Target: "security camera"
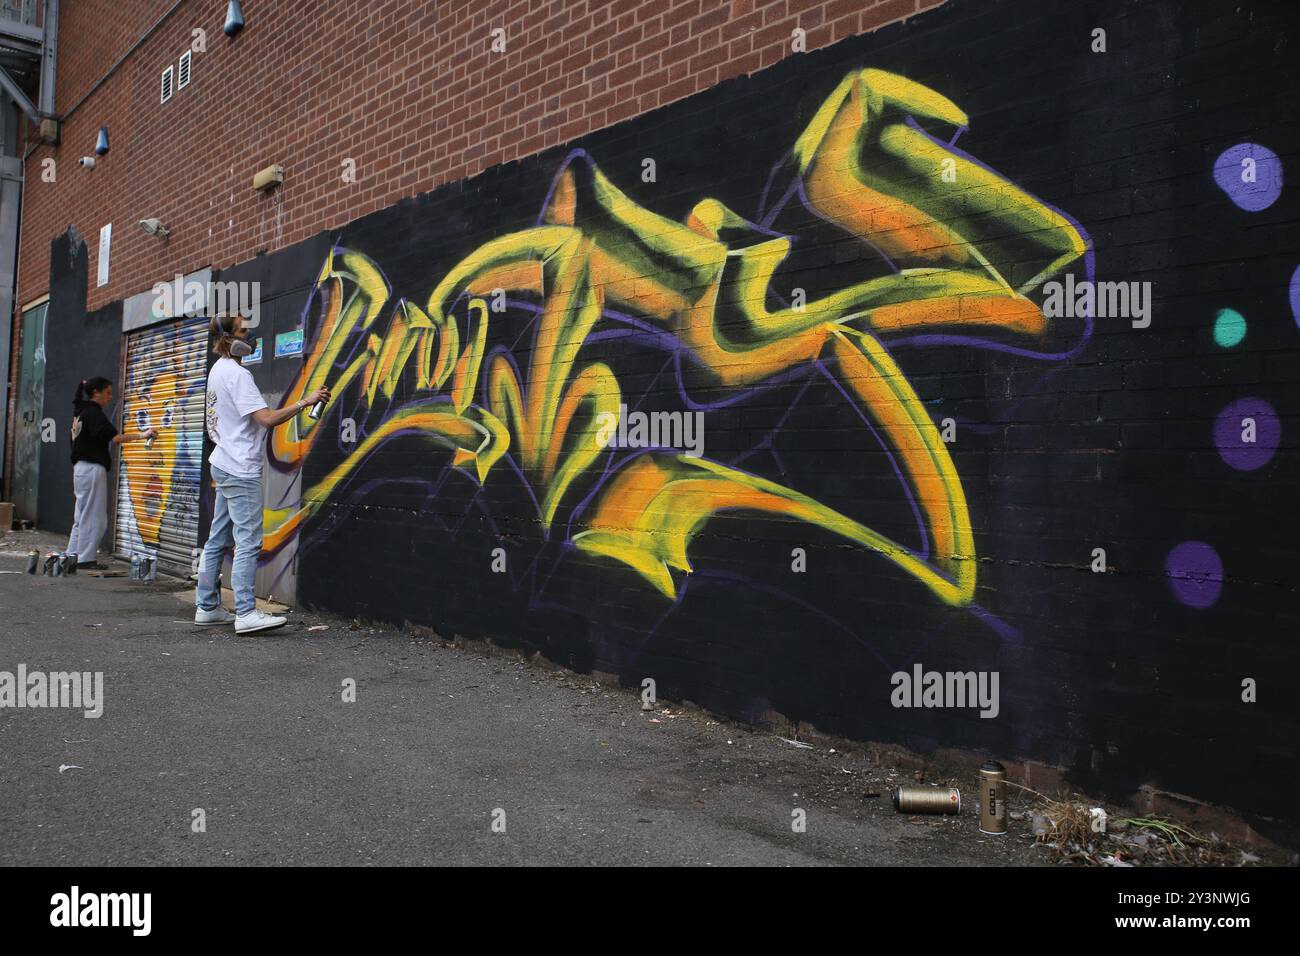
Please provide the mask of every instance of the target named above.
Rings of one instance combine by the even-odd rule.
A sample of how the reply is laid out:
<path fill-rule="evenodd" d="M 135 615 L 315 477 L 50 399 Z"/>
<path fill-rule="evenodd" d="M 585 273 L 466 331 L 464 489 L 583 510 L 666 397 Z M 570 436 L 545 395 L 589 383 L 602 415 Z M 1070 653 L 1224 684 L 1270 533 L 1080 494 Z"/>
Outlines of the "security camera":
<path fill-rule="evenodd" d="M 139 220 L 138 224 L 147 234 L 165 238 L 169 236 L 169 232 L 159 219 L 155 217 Z"/>
<path fill-rule="evenodd" d="M 96 164 L 96 159 L 92 156 L 84 156 L 78 161 L 80 166 L 89 169 L 93 169 Z"/>

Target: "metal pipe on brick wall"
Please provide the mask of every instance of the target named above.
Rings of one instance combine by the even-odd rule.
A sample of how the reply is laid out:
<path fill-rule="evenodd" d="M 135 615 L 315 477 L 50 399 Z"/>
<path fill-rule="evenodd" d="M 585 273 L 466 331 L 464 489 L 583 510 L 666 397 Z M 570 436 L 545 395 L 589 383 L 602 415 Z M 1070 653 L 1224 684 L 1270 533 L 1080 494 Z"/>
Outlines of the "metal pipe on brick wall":
<path fill-rule="evenodd" d="M 100 88 L 141 45 L 145 43 L 172 14 L 183 4 L 184 0 L 178 0 L 109 68 L 107 72 L 96 81 L 67 111 L 61 118 L 64 122 L 68 119 Z"/>
<path fill-rule="evenodd" d="M 16 155 L 18 144 L 18 126 L 15 113 L 7 96 L 0 95 L 0 173 L 0 382 L 3 386 L 3 406 L 0 410 L 0 501 L 8 494 L 3 482 L 6 460 L 5 449 L 8 426 L 8 401 L 10 382 L 10 358 L 14 320 L 19 234 L 19 211 L 24 173 L 22 160 Z"/>

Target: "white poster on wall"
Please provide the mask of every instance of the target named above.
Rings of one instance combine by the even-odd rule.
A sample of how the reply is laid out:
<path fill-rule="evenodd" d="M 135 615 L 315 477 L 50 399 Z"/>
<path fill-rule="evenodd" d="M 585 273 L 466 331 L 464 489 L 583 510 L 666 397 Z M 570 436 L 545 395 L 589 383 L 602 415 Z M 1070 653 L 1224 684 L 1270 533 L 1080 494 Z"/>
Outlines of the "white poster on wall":
<path fill-rule="evenodd" d="M 99 241 L 97 283 L 97 287 L 101 287 L 109 283 L 109 262 L 112 224 L 108 223 L 101 228 Z"/>

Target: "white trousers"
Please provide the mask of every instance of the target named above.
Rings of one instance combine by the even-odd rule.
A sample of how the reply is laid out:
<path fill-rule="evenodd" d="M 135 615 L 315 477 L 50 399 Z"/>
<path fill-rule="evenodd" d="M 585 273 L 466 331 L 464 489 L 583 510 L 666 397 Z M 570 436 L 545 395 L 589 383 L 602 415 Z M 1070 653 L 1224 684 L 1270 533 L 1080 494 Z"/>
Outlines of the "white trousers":
<path fill-rule="evenodd" d="M 101 465 L 81 460 L 74 465 L 74 488 L 76 499 L 74 521 L 67 549 L 68 553 L 77 555 L 79 563 L 95 562 L 100 543 L 107 529 L 108 471 Z"/>

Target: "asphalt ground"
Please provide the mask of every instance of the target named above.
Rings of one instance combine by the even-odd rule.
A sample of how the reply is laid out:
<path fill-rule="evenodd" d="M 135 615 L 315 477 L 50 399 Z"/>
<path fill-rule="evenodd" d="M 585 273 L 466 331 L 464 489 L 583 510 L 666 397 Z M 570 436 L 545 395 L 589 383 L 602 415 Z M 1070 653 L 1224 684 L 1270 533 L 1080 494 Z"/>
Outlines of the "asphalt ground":
<path fill-rule="evenodd" d="M 891 763 L 870 747 L 816 740 L 810 747 L 666 701 L 646 712 L 637 692 L 526 659 L 517 653 L 297 611 L 283 630 L 239 637 L 231 627 L 195 628 L 189 590 L 180 581 L 134 582 L 124 577 L 51 577 L 24 574 L 27 548 L 54 542 L 53 537 L 11 532 L 0 543 L 0 670 L 103 672 L 102 715 L 92 719 L 71 708 L 0 708 L 0 865 L 290 865 L 422 864 L 551 865 L 986 865 L 1047 863 L 1022 821 L 1004 838 L 980 834 L 973 799 L 959 816 L 909 816 L 893 810 L 887 791 L 897 783 L 969 784 L 925 763 Z M 345 701 L 346 681 L 355 681 L 355 701 Z"/>

